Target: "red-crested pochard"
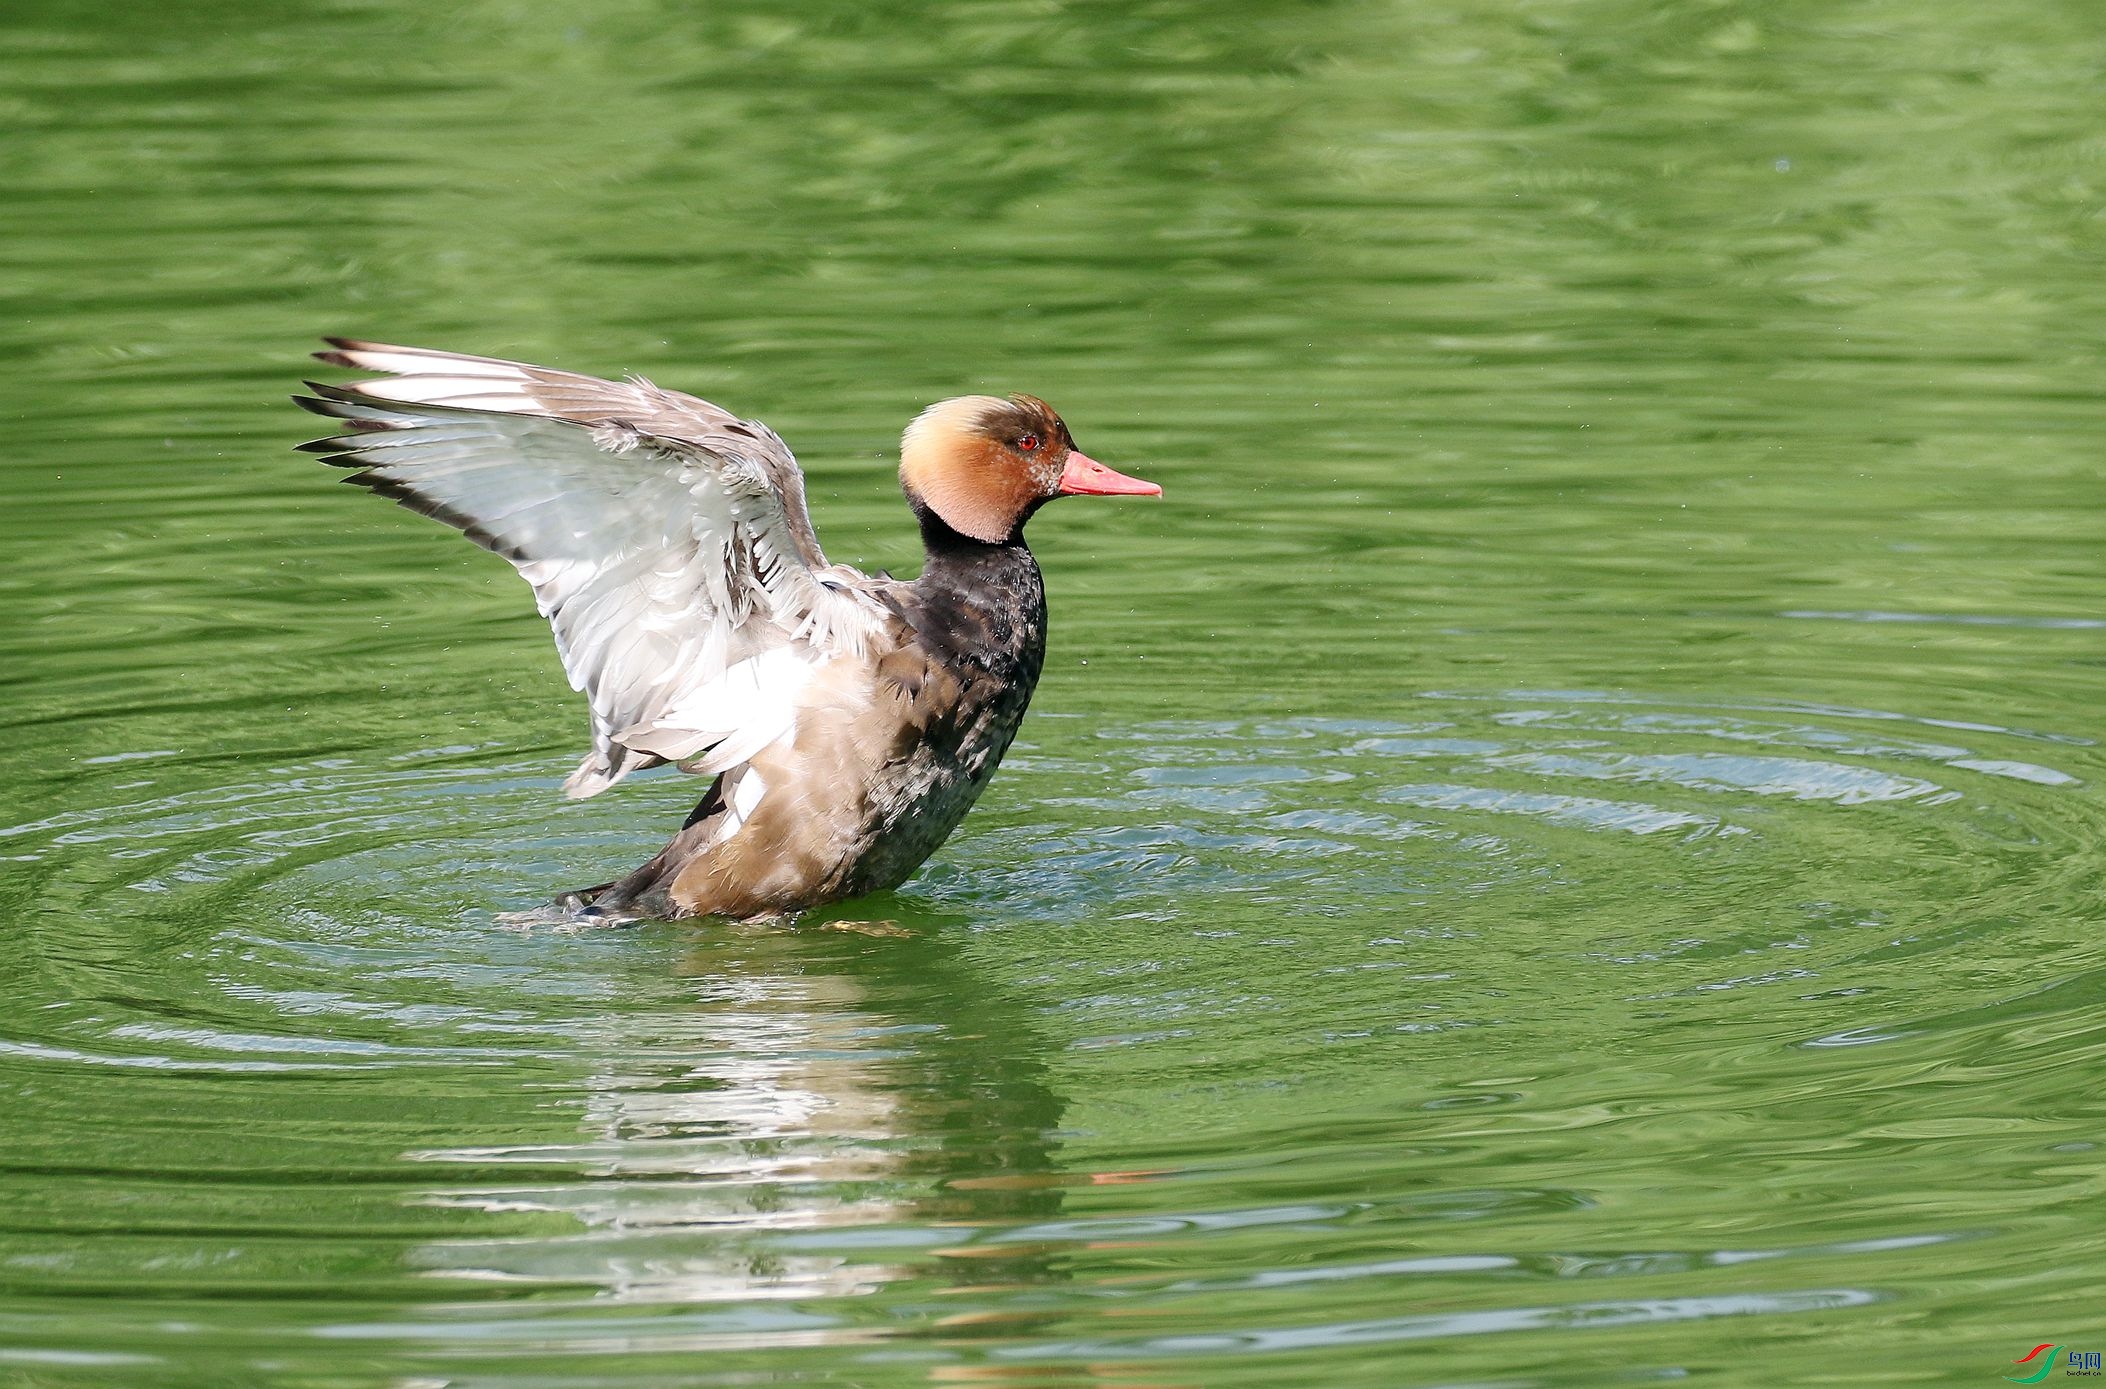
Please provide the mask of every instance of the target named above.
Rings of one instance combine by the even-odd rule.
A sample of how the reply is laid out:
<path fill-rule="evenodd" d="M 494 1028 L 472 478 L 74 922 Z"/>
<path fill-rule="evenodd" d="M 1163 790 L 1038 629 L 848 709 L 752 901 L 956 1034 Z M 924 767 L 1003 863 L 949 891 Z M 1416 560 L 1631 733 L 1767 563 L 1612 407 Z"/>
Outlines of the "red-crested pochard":
<path fill-rule="evenodd" d="M 1119 474 L 1078 451 L 1061 417 L 1031 395 L 958 397 L 928 407 L 901 438 L 900 484 L 921 528 L 927 563 L 911 583 L 827 563 L 807 517 L 802 475 L 788 447 L 769 427 L 635 377 L 620 383 L 503 360 L 332 338 L 321 361 L 387 376 L 294 398 L 308 410 L 345 421 L 352 432 L 302 446 L 353 472 L 349 480 L 451 525 L 512 563 L 532 586 L 573 686 L 590 701 L 593 749 L 564 785 L 570 797 L 594 796 L 632 771 L 668 763 L 715 779 L 678 834 L 649 862 L 612 882 L 558 896 L 555 906 L 587 919 L 778 916 L 899 885 L 944 842 L 982 792 L 1015 734 L 1042 668 L 1047 613 L 1042 579 L 1021 530 L 1039 506 L 1060 495 L 1160 494 L 1158 485 Z"/>

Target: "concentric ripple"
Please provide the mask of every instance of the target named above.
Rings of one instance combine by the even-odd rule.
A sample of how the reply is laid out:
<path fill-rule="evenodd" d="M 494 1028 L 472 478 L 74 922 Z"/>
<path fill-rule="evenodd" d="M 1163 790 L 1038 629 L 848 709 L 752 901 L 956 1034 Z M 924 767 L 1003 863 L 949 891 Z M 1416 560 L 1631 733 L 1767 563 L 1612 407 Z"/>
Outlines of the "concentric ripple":
<path fill-rule="evenodd" d="M 1601 1344 L 1673 1321 L 1859 1314 L 1894 1298 L 1911 1250 L 2026 1242 L 1990 1200 L 1947 1192 L 1934 1219 L 1904 1219 L 1827 1172 L 1839 1111 L 1851 1144 L 1888 1146 L 1900 1182 L 1923 1147 L 1973 1149 L 1987 1188 L 2042 1180 L 2081 1137 L 2065 1124 L 1928 1111 L 1905 1077 L 2013 1026 L 2083 1037 L 2101 968 L 2036 1001 L 1995 975 L 2022 922 L 2101 883 L 2094 746 L 2056 734 L 1811 706 L 1698 706 L 1580 691 L 1421 694 L 1388 717 L 1163 723 L 1111 731 L 1045 718 L 973 825 L 901 894 L 773 929 L 702 923 L 588 931 L 503 929 L 494 913 L 647 852 L 694 785 L 663 780 L 579 806 L 555 798 L 562 766 L 485 747 L 297 764 L 202 790 L 179 756 L 113 759 L 123 795 L 0 830 L 11 864 L 67 929 L 27 934 L 0 1075 L 44 1145 L 18 1151 L 0 1269 L 23 1296 L 0 1327 L 15 1364 L 47 1364 L 35 1299 L 87 1293 L 128 1299 L 94 1354 L 184 1374 L 265 1330 L 207 1315 L 172 1333 L 138 1298 L 290 1296 L 265 1326 L 321 1361 L 339 1344 L 425 1374 L 517 1357 L 714 1357 L 726 1376 L 815 1353 L 988 1374 L 1172 1358 L 1216 1365 L 1381 1362 L 1404 1346 L 1559 1329 Z M 1975 972 L 1990 1003 L 1930 1017 L 1892 1014 L 1881 995 L 1928 960 Z M 1720 1216 L 1693 1175 L 1734 1152 L 1807 1213 Z M 1705 1155 L 1681 1193 L 1628 1187 L 1594 1156 L 1605 1141 L 1653 1172 Z M 1645 1040 L 1695 1026 L 1673 1082 L 1662 1082 Z M 121 1116 L 159 1105 L 172 1116 L 145 1146 L 127 1139 Z M 1926 913 L 1902 920 L 1881 905 L 1904 878 Z M 1996 1063 L 2018 1090 L 2048 1059 L 2036 1052 Z M 347 1317 L 345 1289 L 408 1310 Z M 1629 1291 L 1561 1291 L 1606 1277 Z M 1677 1222 L 1706 1210 L 1705 1243 Z"/>

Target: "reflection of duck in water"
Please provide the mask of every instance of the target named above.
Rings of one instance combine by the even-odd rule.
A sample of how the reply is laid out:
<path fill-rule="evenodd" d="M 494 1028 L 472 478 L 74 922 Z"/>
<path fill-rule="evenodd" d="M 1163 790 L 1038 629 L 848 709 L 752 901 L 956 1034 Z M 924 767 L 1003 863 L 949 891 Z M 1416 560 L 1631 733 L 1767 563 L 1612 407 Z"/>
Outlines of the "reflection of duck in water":
<path fill-rule="evenodd" d="M 571 1169 L 573 1176 L 457 1186 L 428 1200 L 506 1218 L 568 1216 L 558 1229 L 437 1242 L 420 1250 L 419 1261 L 440 1277 L 595 1288 L 601 1297 L 661 1304 L 868 1294 L 897 1279 L 934 1276 L 956 1288 L 1034 1282 L 1058 1275 L 1036 1243 L 973 1243 L 975 1231 L 1057 1218 L 1070 1179 L 1058 1170 L 1058 1132 L 1065 1101 L 1047 1087 L 1043 1041 L 1027 1013 L 967 967 L 957 946 L 924 934 L 939 924 L 899 902 L 905 933 L 882 943 L 828 930 L 714 932 L 667 977 L 654 962 L 609 983 L 633 1004 L 599 1046 L 609 1057 L 585 1078 L 581 1130 L 513 1147 L 423 1151 L 422 1160 L 477 1168 Z"/>
<path fill-rule="evenodd" d="M 955 398 L 928 408 L 905 431 L 900 482 L 922 530 L 928 561 L 909 583 L 827 563 L 806 516 L 802 476 L 781 438 L 710 403 L 635 379 L 619 384 L 507 361 L 333 339 L 324 361 L 394 375 L 297 398 L 309 411 L 346 420 L 354 433 L 305 446 L 357 471 L 349 479 L 452 525 L 513 563 L 534 588 L 572 681 L 590 700 L 595 748 L 565 785 L 571 796 L 593 796 L 631 771 L 670 762 L 717 778 L 678 835 L 651 861 L 617 881 L 565 895 L 557 904 L 593 917 L 777 915 L 898 885 L 946 839 L 984 788 L 1018 727 L 1043 663 L 1046 595 L 1021 529 L 1040 505 L 1060 495 L 1160 493 L 1087 458 L 1052 409 L 1031 396 Z"/>

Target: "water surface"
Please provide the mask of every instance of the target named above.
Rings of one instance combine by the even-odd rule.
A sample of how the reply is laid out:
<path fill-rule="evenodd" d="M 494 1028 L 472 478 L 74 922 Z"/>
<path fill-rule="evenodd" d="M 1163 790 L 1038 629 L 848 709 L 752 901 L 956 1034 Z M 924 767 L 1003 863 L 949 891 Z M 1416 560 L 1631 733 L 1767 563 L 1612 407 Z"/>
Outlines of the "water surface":
<path fill-rule="evenodd" d="M 562 6 L 183 5 L 124 12 L 29 0 L 0 17 L 0 283 L 9 545 L 0 554 L 0 881 L 10 961 L 0 981 L 0 1383 L 31 1385 L 1458 1385 L 1988 1383 L 2039 1341 L 2096 1346 L 2106 1257 L 2098 1089 L 2106 996 L 2100 388 L 2106 364 L 2100 14 L 2081 4 L 1539 4 Z M 938 395 L 1026 389 L 1054 401 L 1093 455 L 1167 486 L 1160 504 L 1065 503 L 1033 523 L 1055 610 L 1049 671 L 1016 751 L 961 834 L 902 891 L 775 930 L 695 922 L 576 934 L 502 929 L 494 917 L 644 857 L 700 791 L 664 776 L 563 803 L 585 726 L 524 588 L 503 564 L 288 451 L 312 426 L 283 402 L 323 331 L 647 374 L 772 422 L 800 452 L 832 557 L 911 573 L 918 556 L 889 463 L 899 425 Z"/>

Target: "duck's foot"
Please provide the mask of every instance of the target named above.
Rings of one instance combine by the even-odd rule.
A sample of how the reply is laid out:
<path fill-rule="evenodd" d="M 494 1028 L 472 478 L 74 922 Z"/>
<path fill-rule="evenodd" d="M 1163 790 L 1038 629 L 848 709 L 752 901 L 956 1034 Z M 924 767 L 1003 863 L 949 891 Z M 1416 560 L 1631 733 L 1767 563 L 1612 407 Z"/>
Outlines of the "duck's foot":
<path fill-rule="evenodd" d="M 495 914 L 495 923 L 502 927 L 519 930 L 550 928 L 560 930 L 577 930 L 583 923 L 577 913 L 553 904 L 518 911 L 500 912 Z"/>
<path fill-rule="evenodd" d="M 552 927 L 575 928 L 591 926 L 615 926 L 642 919 L 642 914 L 623 910 L 624 904 L 609 893 L 614 884 L 610 882 L 591 887 L 562 892 L 546 905 L 524 911 L 497 914 L 498 924 L 515 927 Z"/>
<path fill-rule="evenodd" d="M 552 901 L 551 906 L 581 913 L 594 905 L 614 886 L 612 881 L 595 886 L 561 892 Z"/>
<path fill-rule="evenodd" d="M 822 930 L 850 933 L 883 938 L 912 938 L 914 933 L 893 920 L 864 921 L 860 920 L 834 920 L 823 923 Z"/>

